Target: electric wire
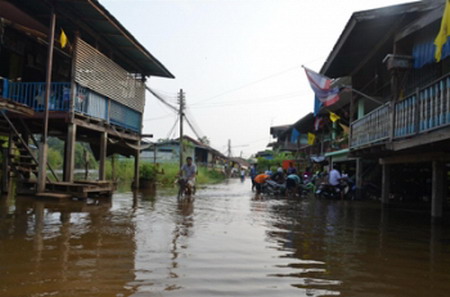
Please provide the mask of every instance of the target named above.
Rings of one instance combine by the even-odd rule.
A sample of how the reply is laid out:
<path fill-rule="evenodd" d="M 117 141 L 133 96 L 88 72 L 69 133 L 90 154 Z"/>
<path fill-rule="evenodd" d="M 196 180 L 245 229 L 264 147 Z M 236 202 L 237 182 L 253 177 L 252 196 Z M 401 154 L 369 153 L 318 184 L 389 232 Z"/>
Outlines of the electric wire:
<path fill-rule="evenodd" d="M 251 82 L 245 84 L 232 89 L 230 89 L 221 93 L 205 99 L 196 102 L 191 105 L 194 106 L 200 103 L 204 103 L 205 102 L 210 101 L 221 96 L 234 92 L 247 87 L 254 84 L 264 81 L 269 79 L 286 73 L 297 69 L 301 69 L 301 67 L 299 66 L 294 66 L 281 71 L 270 75 Z"/>
<path fill-rule="evenodd" d="M 176 127 L 178 123 L 179 119 L 178 117 L 177 117 L 172 127 L 169 131 L 167 138 L 170 139 L 170 138 Z"/>

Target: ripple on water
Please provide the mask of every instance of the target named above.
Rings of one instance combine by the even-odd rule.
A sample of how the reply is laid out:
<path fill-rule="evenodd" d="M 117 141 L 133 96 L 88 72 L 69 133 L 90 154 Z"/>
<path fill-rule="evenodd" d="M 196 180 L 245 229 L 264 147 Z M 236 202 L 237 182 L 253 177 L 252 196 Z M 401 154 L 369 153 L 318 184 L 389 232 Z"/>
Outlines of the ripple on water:
<path fill-rule="evenodd" d="M 213 185 L 200 190 L 194 199 L 178 201 L 172 192 L 164 192 L 157 195 L 124 193 L 116 194 L 111 201 L 100 201 L 99 205 L 85 205 L 82 201 L 62 204 L 31 200 L 13 200 L 14 207 L 0 207 L 0 227 L 0 296 L 193 296 L 197 297 L 226 296 L 338 296 L 447 296 L 450 289 L 450 228 L 428 225 L 419 215 L 392 210 L 380 210 L 377 203 L 321 201 L 312 199 L 292 200 L 270 197 L 256 200 L 250 190 L 249 182 L 243 184 L 232 180 L 227 184 Z"/>

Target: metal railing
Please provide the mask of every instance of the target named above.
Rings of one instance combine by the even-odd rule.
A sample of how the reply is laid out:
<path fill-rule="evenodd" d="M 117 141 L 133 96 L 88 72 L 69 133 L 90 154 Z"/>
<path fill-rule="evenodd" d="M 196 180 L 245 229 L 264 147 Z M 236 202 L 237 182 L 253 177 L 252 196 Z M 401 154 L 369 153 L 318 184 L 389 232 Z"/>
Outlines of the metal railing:
<path fill-rule="evenodd" d="M 450 124 L 450 77 L 445 77 L 419 90 L 414 94 L 395 104 L 395 124 L 394 137 L 399 138 L 422 133 L 434 129 L 443 127 Z"/>
<path fill-rule="evenodd" d="M 45 95 L 46 82 L 14 82 L 3 79 L 3 84 L 2 97 L 28 106 L 32 108 L 36 111 L 44 111 Z M 70 83 L 64 82 L 56 82 L 51 84 L 50 90 L 49 109 L 51 111 L 68 111 L 70 107 Z"/>
<path fill-rule="evenodd" d="M 406 137 L 411 137 L 415 135 L 446 126 L 450 124 L 450 74 L 447 75 L 418 90 L 413 94 L 398 102 L 394 103 L 392 110 L 386 104 L 380 107 L 351 124 L 351 148 L 354 148 L 384 140 L 389 138 L 391 127 L 391 119 L 390 114 L 394 112 L 393 116 L 394 120 L 393 135 L 394 140 Z"/>
<path fill-rule="evenodd" d="M 385 140 L 389 138 L 389 133 L 391 128 L 390 113 L 390 101 L 374 110 L 369 113 L 362 118 L 355 121 L 351 123 L 351 133 L 350 146 L 351 148 L 358 147 L 378 142 Z"/>
<path fill-rule="evenodd" d="M 71 99 L 71 83 L 65 82 L 52 82 L 49 105 L 49 110 L 52 111 L 74 112 L 99 119 L 120 127 L 131 130 L 135 132 L 141 132 L 142 115 L 137 111 L 97 93 L 87 88 L 76 84 L 73 102 Z M 45 94 L 46 82 L 15 82 L 2 78 L 3 82 L 1 85 L 1 93 L 2 97 L 28 106 L 39 112 L 44 110 Z"/>

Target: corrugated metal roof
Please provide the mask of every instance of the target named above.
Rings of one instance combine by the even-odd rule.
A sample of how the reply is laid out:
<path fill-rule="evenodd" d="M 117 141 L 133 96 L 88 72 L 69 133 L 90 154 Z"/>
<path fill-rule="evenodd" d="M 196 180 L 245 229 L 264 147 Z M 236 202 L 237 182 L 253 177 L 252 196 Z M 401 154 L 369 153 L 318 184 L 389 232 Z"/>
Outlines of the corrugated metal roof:
<path fill-rule="evenodd" d="M 431 64 L 436 62 L 435 57 L 436 46 L 434 44 L 434 40 L 430 40 L 430 41 L 418 44 L 413 47 L 412 55 L 414 59 L 414 63 L 413 64 L 414 68 L 421 68 L 426 65 Z M 448 38 L 447 41 L 442 48 L 442 52 L 441 59 L 443 59 L 450 56 L 450 38 Z"/>
<path fill-rule="evenodd" d="M 115 54 L 112 59 L 125 69 L 131 73 L 141 73 L 147 76 L 157 76 L 171 78 L 175 78 L 164 65 L 160 62 L 143 46 L 142 46 L 128 30 L 96 0 L 55 0 L 54 3 L 57 15 L 57 24 L 58 28 L 63 28 L 70 38 L 76 31 L 80 32 L 83 39 L 94 45 L 98 42 L 103 47 L 112 50 Z M 7 0 L 24 11 L 44 25 L 48 26 L 50 17 L 51 9 L 47 1 L 29 0 Z"/>
<path fill-rule="evenodd" d="M 401 26 L 402 22 L 406 23 L 435 8 L 439 3 L 414 2 L 364 11 L 354 12 L 323 66 L 320 72 L 330 77 L 337 77 L 349 75 L 378 45 L 382 41 L 386 38 L 386 34 L 391 31 L 394 26 Z"/>

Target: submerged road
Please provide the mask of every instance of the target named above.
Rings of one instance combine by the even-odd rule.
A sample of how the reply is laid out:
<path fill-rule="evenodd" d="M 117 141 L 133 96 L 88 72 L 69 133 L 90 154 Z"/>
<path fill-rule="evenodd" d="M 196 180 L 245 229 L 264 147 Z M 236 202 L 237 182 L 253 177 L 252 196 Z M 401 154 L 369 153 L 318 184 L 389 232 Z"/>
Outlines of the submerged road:
<path fill-rule="evenodd" d="M 83 202 L 47 202 L 24 198 L 0 200 L 0 296 L 191 296 L 195 297 L 228 296 L 406 296 L 450 296 L 450 228 L 446 225 L 432 225 L 426 213 L 381 209 L 376 202 L 323 201 L 314 199 L 291 200 L 270 198 L 255 200 L 248 181 L 231 180 L 223 184 L 210 186 L 198 191 L 194 201 L 178 201 L 173 194 L 161 192 L 156 195 L 144 192 L 115 194 L 112 200 L 87 205 Z"/>

